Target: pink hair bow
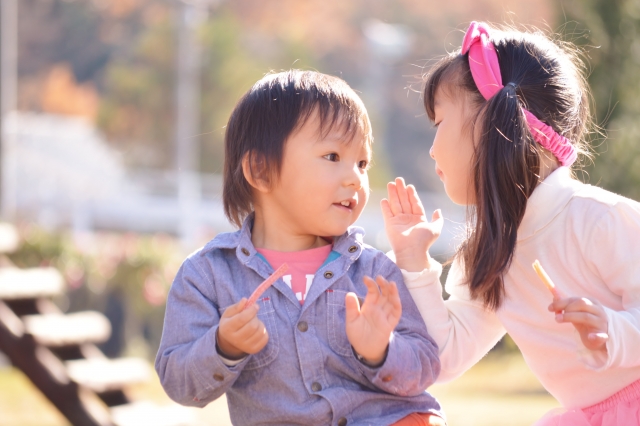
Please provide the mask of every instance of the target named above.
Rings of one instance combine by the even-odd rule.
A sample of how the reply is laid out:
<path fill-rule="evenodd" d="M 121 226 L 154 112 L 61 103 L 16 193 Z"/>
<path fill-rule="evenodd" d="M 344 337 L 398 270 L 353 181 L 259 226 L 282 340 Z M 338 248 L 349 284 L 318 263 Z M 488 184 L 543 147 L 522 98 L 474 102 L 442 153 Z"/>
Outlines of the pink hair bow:
<path fill-rule="evenodd" d="M 489 25 L 473 21 L 464 37 L 461 50 L 461 55 L 468 54 L 470 70 L 477 87 L 483 97 L 487 100 L 491 98 L 503 88 L 502 80 L 497 53 L 494 45 L 490 39 Z M 553 153 L 563 166 L 570 166 L 577 160 L 577 154 L 575 148 L 566 138 L 559 134 L 551 127 L 541 121 L 530 112 L 523 107 L 523 111 L 533 137 L 541 146 Z"/>

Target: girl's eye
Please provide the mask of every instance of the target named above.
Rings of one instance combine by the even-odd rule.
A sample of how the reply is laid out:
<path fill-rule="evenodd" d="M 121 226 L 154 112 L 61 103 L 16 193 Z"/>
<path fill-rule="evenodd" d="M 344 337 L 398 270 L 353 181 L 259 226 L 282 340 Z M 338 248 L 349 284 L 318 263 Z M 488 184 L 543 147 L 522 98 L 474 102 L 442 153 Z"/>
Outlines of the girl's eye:
<path fill-rule="evenodd" d="M 363 160 L 358 163 L 358 167 L 361 169 L 367 169 L 369 165 L 369 162 L 365 160 Z"/>
<path fill-rule="evenodd" d="M 323 157 L 328 160 L 333 162 L 337 162 L 339 159 L 339 158 L 338 154 L 334 153 L 332 153 L 324 156 Z"/>

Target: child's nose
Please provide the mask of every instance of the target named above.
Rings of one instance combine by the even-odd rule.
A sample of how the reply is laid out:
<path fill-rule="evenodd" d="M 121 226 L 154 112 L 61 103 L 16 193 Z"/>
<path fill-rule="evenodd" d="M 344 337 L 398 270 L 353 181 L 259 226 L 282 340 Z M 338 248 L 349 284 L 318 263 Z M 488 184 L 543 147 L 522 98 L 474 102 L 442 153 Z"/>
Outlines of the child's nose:
<path fill-rule="evenodd" d="M 350 169 L 347 174 L 345 178 L 345 185 L 350 186 L 352 185 L 356 187 L 356 189 L 360 189 L 362 186 L 362 181 L 363 177 L 360 169 L 357 165 Z"/>
<path fill-rule="evenodd" d="M 433 151 L 433 144 L 430 148 L 429 153 L 431 158 L 435 160 L 435 157 Z"/>

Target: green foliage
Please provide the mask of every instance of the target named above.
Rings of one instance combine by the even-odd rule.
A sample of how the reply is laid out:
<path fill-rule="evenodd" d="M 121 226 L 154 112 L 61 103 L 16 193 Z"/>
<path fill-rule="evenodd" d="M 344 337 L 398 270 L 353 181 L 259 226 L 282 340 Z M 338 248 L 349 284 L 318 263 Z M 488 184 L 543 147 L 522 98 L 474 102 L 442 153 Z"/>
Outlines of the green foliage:
<path fill-rule="evenodd" d="M 99 126 L 110 140 L 124 148 L 129 154 L 129 162 L 139 165 L 168 168 L 173 167 L 175 121 L 176 39 L 175 10 L 167 8 L 165 14 L 142 27 L 130 44 L 124 46 L 106 66 L 106 78 L 98 121 Z M 248 37 L 237 16 L 223 4 L 196 30 L 201 52 L 201 77 L 199 82 L 200 104 L 200 168 L 202 172 L 222 172 L 224 127 L 235 103 L 255 82 L 271 70 L 289 69 L 295 62 L 298 67 L 310 68 L 315 64 L 306 47 L 295 42 L 276 38 L 266 39 Z"/>
<path fill-rule="evenodd" d="M 600 184 L 606 188 L 640 201 L 640 127 L 637 123 L 640 111 L 640 4 L 637 0 L 564 0 L 560 3 L 562 7 L 562 19 L 566 22 L 565 29 L 574 29 L 572 37 L 581 34 L 586 36 L 573 40 L 585 49 L 589 57 L 589 82 L 594 96 L 596 120 L 605 132 L 606 140 L 596 140 L 595 149 L 598 155 L 595 160 L 595 165 L 587 169 L 591 183 Z"/>
<path fill-rule="evenodd" d="M 169 153 L 172 152 L 174 129 L 173 121 L 175 58 L 175 45 L 174 28 L 168 13 L 159 18 L 146 23 L 129 44 L 121 46 L 104 70 L 104 95 L 101 100 L 97 124 L 110 140 L 121 147 L 127 154 L 125 158 L 131 162 L 139 162 L 147 166 L 159 163 L 170 164 Z M 136 156 L 145 160 L 136 160 Z"/>

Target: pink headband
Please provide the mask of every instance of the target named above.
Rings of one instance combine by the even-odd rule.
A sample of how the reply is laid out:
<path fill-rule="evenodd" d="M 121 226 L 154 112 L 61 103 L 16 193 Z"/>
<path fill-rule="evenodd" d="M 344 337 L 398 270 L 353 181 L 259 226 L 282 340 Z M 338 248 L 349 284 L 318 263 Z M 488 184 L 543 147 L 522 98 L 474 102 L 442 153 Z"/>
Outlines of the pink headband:
<path fill-rule="evenodd" d="M 462 56 L 468 52 L 470 69 L 475 83 L 483 97 L 488 100 L 503 88 L 497 53 L 494 44 L 490 41 L 489 28 L 485 23 L 478 23 L 474 21 L 471 24 L 464 37 L 461 52 Z M 577 158 L 576 150 L 570 142 L 536 117 L 530 112 L 523 108 L 523 112 L 533 137 L 539 144 L 554 154 L 563 166 L 571 166 Z"/>

